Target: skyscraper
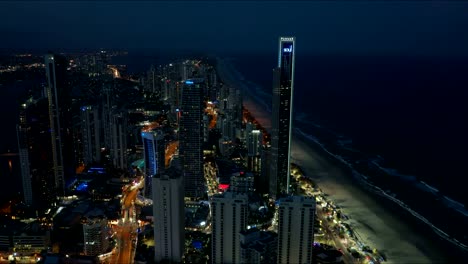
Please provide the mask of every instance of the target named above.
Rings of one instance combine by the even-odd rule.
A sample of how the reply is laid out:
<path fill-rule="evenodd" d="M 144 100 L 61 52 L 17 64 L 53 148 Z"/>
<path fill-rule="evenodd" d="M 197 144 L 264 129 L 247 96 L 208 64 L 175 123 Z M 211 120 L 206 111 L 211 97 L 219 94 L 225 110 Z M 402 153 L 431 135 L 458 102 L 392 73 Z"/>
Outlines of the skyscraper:
<path fill-rule="evenodd" d="M 116 107 L 114 91 L 116 80 L 111 81 L 104 83 L 101 92 L 101 115 L 103 131 L 103 135 L 104 147 L 111 149 L 112 142 L 113 138 L 112 131 L 112 118 L 113 112 Z M 112 154 L 112 149 L 111 152 Z"/>
<path fill-rule="evenodd" d="M 20 107 L 20 114 L 19 112 L 20 121 L 17 127 L 18 150 L 21 169 L 23 195 L 25 204 L 32 205 L 33 201 L 33 194 L 31 180 L 30 160 L 29 155 L 28 129 L 29 125 L 27 121 L 27 103 L 23 103 Z"/>
<path fill-rule="evenodd" d="M 260 130 L 252 130 L 249 132 L 247 132 L 247 147 L 248 151 L 247 160 L 247 168 L 258 176 L 260 172 L 261 168 L 261 156 L 260 158 L 262 143 L 262 134 Z"/>
<path fill-rule="evenodd" d="M 95 162 L 101 162 L 101 129 L 100 124 L 99 111 L 98 107 L 92 106 L 82 106 L 81 108 L 82 130 L 81 128 L 82 134 L 83 156 L 84 162 L 87 166 Z"/>
<path fill-rule="evenodd" d="M 147 81 L 145 86 L 145 90 L 155 93 L 157 92 L 157 78 L 156 67 L 155 69 L 154 65 L 151 65 L 150 69 L 147 73 Z"/>
<path fill-rule="evenodd" d="M 261 165 L 260 177 L 257 177 L 255 182 L 256 190 L 263 194 L 267 194 L 271 192 L 269 191 L 272 189 L 276 190 L 276 181 L 272 181 L 271 178 L 271 169 L 270 165 L 271 157 L 271 145 L 267 144 L 263 146 L 262 147 L 260 151 L 261 159 L 260 163 Z M 273 187 L 271 186 L 274 182 L 275 183 Z"/>
<path fill-rule="evenodd" d="M 145 183 L 144 196 L 151 199 L 152 191 L 152 179 L 157 173 L 161 173 L 165 168 L 165 147 L 164 136 L 160 130 L 154 131 L 146 131 L 141 133 L 142 137 L 143 144 L 144 150 L 145 172 Z"/>
<path fill-rule="evenodd" d="M 314 220 L 316 205 L 314 197 L 294 196 L 289 197 L 280 199 L 278 219 L 278 256 L 277 263 L 299 263 L 310 264 L 312 260 L 312 249 L 314 237 Z"/>
<path fill-rule="evenodd" d="M 205 194 L 206 189 L 203 172 L 203 152 L 202 148 L 203 142 L 203 124 L 202 120 L 203 112 L 203 95 L 204 79 L 198 78 L 186 80 L 182 93 L 182 103 L 179 138 L 180 142 L 180 149 L 179 153 L 182 161 L 185 185 L 185 196 L 192 198 L 202 198 Z"/>
<path fill-rule="evenodd" d="M 49 103 L 49 116 L 53 166 L 55 181 L 55 187 L 57 190 L 57 195 L 65 195 L 65 170 L 74 170 L 72 163 L 73 161 L 73 152 L 72 147 L 73 143 L 73 139 L 70 126 L 71 118 L 70 114 L 71 102 L 69 95 L 69 90 L 66 73 L 67 62 L 64 57 L 51 54 L 45 55 L 45 63 L 47 82 L 46 90 Z"/>
<path fill-rule="evenodd" d="M 88 212 L 86 216 L 82 220 L 84 240 L 84 254 L 90 256 L 96 256 L 106 252 L 109 246 L 109 235 L 107 227 L 107 220 L 104 214 L 101 210 L 95 209 L 95 210 Z"/>
<path fill-rule="evenodd" d="M 214 195 L 211 200 L 212 224 L 212 263 L 241 263 L 241 253 L 240 232 L 246 230 L 248 209 L 248 196 L 245 194 L 238 194 L 230 192 L 226 192 L 221 195 Z"/>
<path fill-rule="evenodd" d="M 262 135 L 260 130 L 253 130 L 249 132 L 248 133 L 247 138 L 247 142 L 248 156 L 250 157 L 259 156 L 260 154 L 260 149 L 261 145 Z"/>
<path fill-rule="evenodd" d="M 178 263 L 182 262 L 182 256 L 184 252 L 184 222 L 185 218 L 183 190 L 183 179 L 180 172 L 173 168 L 170 168 L 162 173 L 158 173 L 153 179 L 153 212 L 154 220 L 155 256 L 156 263 L 166 260 L 174 263 Z"/>
<path fill-rule="evenodd" d="M 21 104 L 19 114 L 19 123 L 17 127 L 18 144 L 23 190 L 24 202 L 29 205 L 33 205 L 35 209 L 40 211 L 45 210 L 54 204 L 56 200 L 56 196 L 55 179 L 53 171 L 52 152 L 49 132 L 50 130 L 49 124 L 48 101 L 45 97 L 37 100 L 31 97 Z"/>
<path fill-rule="evenodd" d="M 294 74 L 295 42 L 295 37 L 280 37 L 279 44 L 278 67 L 274 69 L 272 113 L 272 134 L 271 132 L 272 145 L 271 149 L 272 155 L 270 166 L 271 166 L 271 173 L 270 194 L 274 196 L 281 194 L 287 194 L 289 192 L 291 137 L 292 132 L 293 110 Z"/>
<path fill-rule="evenodd" d="M 110 153 L 113 165 L 118 168 L 124 169 L 127 168 L 127 117 L 125 113 L 119 113 L 115 112 L 111 117 L 111 126 L 110 124 L 111 132 L 111 138 Z"/>

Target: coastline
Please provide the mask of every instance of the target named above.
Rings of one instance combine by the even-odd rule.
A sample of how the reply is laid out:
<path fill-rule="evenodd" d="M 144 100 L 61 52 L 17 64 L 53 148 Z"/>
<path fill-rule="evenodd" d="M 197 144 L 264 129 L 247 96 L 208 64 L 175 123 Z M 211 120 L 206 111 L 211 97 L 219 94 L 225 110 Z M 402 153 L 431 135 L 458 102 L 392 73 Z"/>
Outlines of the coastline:
<path fill-rule="evenodd" d="M 425 232 L 429 227 L 420 225 L 416 218 L 400 209 L 397 204 L 365 189 L 355 178 L 350 168 L 336 157 L 326 151 L 321 145 L 295 130 L 292 145 L 292 161 L 302 167 L 308 177 L 314 180 L 324 192 L 342 208 L 351 219 L 348 221 L 364 243 L 385 253 L 390 263 L 434 263 L 447 262 L 449 258 L 440 248 L 443 243 L 437 243 L 434 232 Z M 271 126 L 269 113 L 254 99 L 259 95 L 252 94 L 253 90 L 239 75 L 232 66 L 222 60 L 218 59 L 219 64 L 218 71 L 226 85 L 239 87 L 243 91 L 244 107 L 268 130 Z"/>
<path fill-rule="evenodd" d="M 389 263 L 442 263 L 448 261 L 448 256 L 440 251 L 439 244 L 431 241 L 437 236 L 429 233 L 422 234 L 423 229 L 430 229 L 423 226 L 416 228 L 418 223 L 408 214 L 404 215 L 404 211 L 390 201 L 383 198 L 366 190 L 354 179 L 350 170 L 337 159 L 329 154 L 318 144 L 312 142 L 298 133 L 294 133 L 292 156 L 292 161 L 300 165 L 309 177 L 315 181 L 321 190 L 329 196 L 350 218 L 347 222 L 353 227 L 353 231 L 358 234 L 360 240 L 372 248 L 376 248 L 386 254 Z M 428 241 L 427 236 L 432 238 Z"/>

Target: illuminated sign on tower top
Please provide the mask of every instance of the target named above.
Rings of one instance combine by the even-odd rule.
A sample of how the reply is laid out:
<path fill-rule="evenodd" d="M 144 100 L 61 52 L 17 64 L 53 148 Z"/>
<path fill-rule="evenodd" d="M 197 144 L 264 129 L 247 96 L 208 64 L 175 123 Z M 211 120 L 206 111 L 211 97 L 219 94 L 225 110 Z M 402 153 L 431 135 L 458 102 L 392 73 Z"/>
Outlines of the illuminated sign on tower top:
<path fill-rule="evenodd" d="M 278 63 L 278 67 L 284 67 L 284 65 L 282 65 L 284 61 L 284 60 L 291 61 L 293 60 L 294 54 L 295 38 L 293 37 L 280 37 L 279 46 Z"/>

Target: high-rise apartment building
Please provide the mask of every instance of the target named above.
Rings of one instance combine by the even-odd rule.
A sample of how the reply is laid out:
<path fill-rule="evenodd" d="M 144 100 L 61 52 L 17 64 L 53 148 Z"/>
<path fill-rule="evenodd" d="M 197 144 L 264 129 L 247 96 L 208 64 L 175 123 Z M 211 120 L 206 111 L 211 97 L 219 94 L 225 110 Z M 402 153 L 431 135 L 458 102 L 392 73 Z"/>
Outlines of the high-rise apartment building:
<path fill-rule="evenodd" d="M 117 107 L 114 99 L 115 79 L 104 84 L 101 93 L 101 101 L 102 107 L 101 118 L 102 122 L 104 147 L 107 149 L 110 156 L 110 160 L 115 168 L 126 169 L 127 167 L 127 152 L 128 120 L 128 116 L 125 110 Z"/>
<path fill-rule="evenodd" d="M 83 160 L 86 165 L 101 161 L 101 125 L 99 114 L 99 108 L 95 106 L 91 106 L 82 106 L 81 111 L 82 129 L 81 129 L 83 152 Z"/>
<path fill-rule="evenodd" d="M 153 179 L 153 212 L 154 220 L 155 256 L 156 263 L 159 263 L 163 260 L 169 261 L 173 263 L 178 263 L 182 262 L 182 256 L 184 252 L 184 222 L 185 218 L 184 199 L 184 187 L 181 172 L 172 167 L 162 173 L 158 173 Z"/>
<path fill-rule="evenodd" d="M 295 196 L 290 196 L 285 198 L 280 199 L 278 213 L 278 244 L 277 255 L 278 253 L 277 263 L 299 263 L 310 264 L 312 260 L 312 250 L 314 238 L 314 219 L 316 207 L 315 199 L 313 197 Z"/>
<path fill-rule="evenodd" d="M 37 100 L 31 97 L 20 105 L 19 114 L 19 122 L 17 128 L 18 145 L 21 170 L 23 197 L 26 204 L 34 206 L 34 208 L 40 211 L 45 210 L 54 204 L 56 200 L 56 196 L 55 179 L 53 171 L 52 154 L 49 131 L 49 125 L 48 102 L 46 98 L 42 98 Z"/>
<path fill-rule="evenodd" d="M 270 176 L 271 172 L 271 168 L 270 164 L 271 158 L 271 145 L 267 144 L 263 145 L 260 151 L 260 166 L 261 168 L 260 173 L 260 177 L 257 177 L 255 182 L 256 190 L 263 194 L 267 194 L 270 193 L 270 190 L 275 189 L 276 191 L 276 181 L 272 181 Z"/>
<path fill-rule="evenodd" d="M 248 213 L 248 196 L 245 194 L 238 194 L 230 192 L 226 192 L 221 195 L 214 195 L 211 200 L 212 230 L 212 263 L 240 263 L 241 261 L 240 232 L 246 230 Z"/>
<path fill-rule="evenodd" d="M 114 112 L 111 117 L 111 126 L 110 124 L 111 132 L 111 137 L 110 154 L 113 164 L 116 168 L 125 169 L 127 168 L 127 116 L 123 111 L 122 113 Z"/>
<path fill-rule="evenodd" d="M 84 254 L 90 256 L 96 256 L 105 253 L 109 248 L 109 232 L 107 226 L 108 222 L 102 211 L 95 209 L 95 210 L 88 212 L 84 219 L 82 220 L 84 240 Z"/>
<path fill-rule="evenodd" d="M 31 174 L 29 152 L 29 134 L 28 136 L 29 125 L 27 121 L 27 103 L 23 103 L 20 107 L 20 111 L 19 115 L 20 119 L 19 123 L 17 126 L 17 130 L 18 148 L 20 165 L 21 169 L 22 185 L 24 203 L 28 205 L 33 205 L 33 195 L 31 178 Z"/>
<path fill-rule="evenodd" d="M 185 196 L 194 199 L 202 198 L 206 193 L 206 189 L 203 171 L 203 152 L 202 148 L 203 144 L 203 114 L 204 108 L 203 101 L 204 79 L 199 78 L 197 79 L 187 79 L 183 87 L 182 96 L 181 114 L 179 136 L 180 147 L 179 154 L 182 162 L 185 185 Z"/>
<path fill-rule="evenodd" d="M 49 113 L 50 131 L 52 150 L 52 157 L 55 183 L 54 185 L 57 190 L 57 195 L 65 195 L 65 175 L 73 173 L 74 169 L 74 164 L 73 139 L 71 125 L 71 103 L 69 87 L 67 76 L 67 60 L 63 57 L 58 55 L 48 54 L 45 57 L 45 63 L 47 82 L 46 90 L 49 103 Z"/>
<path fill-rule="evenodd" d="M 154 66 L 152 64 L 148 72 L 147 73 L 147 81 L 145 87 L 146 90 L 155 93 L 160 91 L 157 91 L 158 85 L 158 80 L 157 82 L 158 75 Z"/>
<path fill-rule="evenodd" d="M 292 133 L 293 109 L 294 73 L 295 45 L 295 37 L 280 37 L 279 42 L 278 67 L 274 69 L 272 107 L 272 127 L 271 136 L 272 144 L 271 149 L 272 157 L 270 165 L 271 169 L 270 180 L 274 181 L 271 185 L 270 194 L 274 196 L 281 194 L 287 194 L 289 192 L 291 137 Z"/>
<path fill-rule="evenodd" d="M 262 134 L 260 130 L 253 130 L 249 132 L 247 136 L 247 142 L 248 156 L 252 157 L 261 155 L 260 154 L 260 150 L 262 139 Z"/>
<path fill-rule="evenodd" d="M 112 142 L 112 134 L 111 121 L 113 112 L 116 108 L 116 104 L 114 100 L 115 96 L 114 94 L 115 84 L 116 80 L 112 80 L 107 82 L 103 84 L 101 92 L 101 116 L 103 131 L 103 139 L 105 148 L 111 148 Z"/>
<path fill-rule="evenodd" d="M 144 151 L 145 171 L 145 181 L 144 196 L 151 199 L 152 191 L 152 179 L 157 173 L 161 173 L 165 168 L 165 145 L 164 136 L 161 130 L 155 130 L 153 131 L 145 131 L 141 133 L 142 137 Z"/>

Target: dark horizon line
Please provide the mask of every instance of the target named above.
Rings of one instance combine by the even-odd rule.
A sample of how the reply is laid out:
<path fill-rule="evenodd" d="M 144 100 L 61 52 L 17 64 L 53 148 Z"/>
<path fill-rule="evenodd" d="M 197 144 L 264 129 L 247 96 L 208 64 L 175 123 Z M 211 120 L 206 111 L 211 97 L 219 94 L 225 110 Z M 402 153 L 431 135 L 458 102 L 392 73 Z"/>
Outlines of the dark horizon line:
<path fill-rule="evenodd" d="M 216 51 L 207 52 L 206 50 L 190 49 L 180 49 L 144 48 L 118 48 L 112 47 L 90 48 L 10 48 L 0 47 L 0 55 L 5 56 L 24 53 L 30 53 L 36 56 L 46 54 L 51 52 L 59 54 L 88 53 L 97 52 L 101 50 L 116 52 L 127 52 L 131 55 L 146 55 L 159 57 L 184 56 L 221 57 L 239 55 L 271 56 L 272 53 L 276 54 L 276 50 L 269 50 L 265 49 L 260 51 L 256 50 L 238 50 Z M 327 52 L 304 50 L 297 50 L 298 55 L 303 56 L 330 57 L 336 57 L 340 56 L 345 57 L 392 57 L 425 58 L 456 59 L 463 60 L 468 59 L 468 54 L 427 54 L 404 52 L 390 51 L 382 52 L 374 51 L 368 52 L 356 51 L 352 52 L 338 51 L 331 51 Z"/>

